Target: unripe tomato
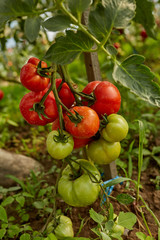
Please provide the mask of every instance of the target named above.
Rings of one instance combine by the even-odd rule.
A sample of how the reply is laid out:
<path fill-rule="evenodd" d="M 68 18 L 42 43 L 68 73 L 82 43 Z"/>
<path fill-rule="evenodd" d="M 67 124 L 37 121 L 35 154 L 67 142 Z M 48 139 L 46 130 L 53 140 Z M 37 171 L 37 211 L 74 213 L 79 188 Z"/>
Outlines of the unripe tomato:
<path fill-rule="evenodd" d="M 100 118 L 102 118 L 102 115 L 106 114 L 109 115 L 113 113 L 117 113 L 119 111 L 121 103 L 121 96 L 119 91 L 116 86 L 111 83 L 107 81 L 102 81 L 104 82 L 100 82 L 93 90 L 93 93 L 95 98 L 95 102 L 91 105 L 90 104 L 90 108 L 94 109 L 96 111 Z M 87 94 L 86 90 L 85 90 L 86 88 L 82 91 Z"/>
<path fill-rule="evenodd" d="M 39 92 L 42 91 L 47 88 L 48 84 L 50 80 L 49 78 L 40 76 L 37 72 L 37 68 L 38 64 L 40 61 L 38 58 L 32 57 L 28 60 L 28 61 L 22 68 L 20 74 L 20 80 L 23 86 L 24 86 L 28 89 L 35 92 Z M 41 63 L 41 67 L 43 68 L 47 68 L 47 64 L 46 63 L 42 61 Z"/>
<path fill-rule="evenodd" d="M 0 100 L 2 100 L 4 96 L 4 93 L 1 89 L 0 91 Z"/>
<path fill-rule="evenodd" d="M 62 215 L 60 217 L 59 215 L 56 219 L 58 222 L 58 224 L 55 229 L 54 226 L 54 220 L 49 223 L 47 227 L 47 231 L 48 233 L 53 232 L 54 232 L 55 236 L 58 240 L 64 239 L 66 237 L 74 237 L 74 233 L 72 225 L 72 222 L 70 218 Z"/>
<path fill-rule="evenodd" d="M 89 176 L 86 170 L 86 169 L 92 173 L 97 179 L 99 182 L 100 178 L 100 174 L 96 167 L 95 168 L 94 164 L 84 159 L 81 159 L 77 160 L 82 167 L 82 171 L 80 176 L 76 178 L 72 178 L 73 174 L 71 167 L 69 165 L 63 170 L 62 175 L 58 183 L 58 192 L 64 201 L 68 204 L 72 206 L 79 207 L 84 207 L 90 205 L 95 202 L 98 197 L 98 196 L 100 189 L 99 183 L 95 182 L 95 180 L 92 175 Z M 77 163 L 73 162 L 72 164 L 74 168 L 78 171 L 79 170 L 79 166 Z"/>
<path fill-rule="evenodd" d="M 69 87 L 67 84 L 67 83 L 64 82 L 61 87 L 58 93 L 59 97 L 64 105 L 69 108 L 72 106 L 75 100 L 74 96 Z M 62 79 L 56 79 L 56 87 L 58 88 L 60 85 L 62 81 Z"/>
<path fill-rule="evenodd" d="M 46 125 L 46 124 L 54 121 L 58 116 L 58 112 L 56 103 L 55 98 L 53 92 L 50 92 L 46 99 L 44 103 L 44 112 L 47 117 L 47 118 L 41 115 L 42 119 L 41 119 L 36 111 L 31 111 L 31 108 L 32 110 L 34 104 L 39 103 L 46 92 L 48 90 L 45 90 L 37 93 L 35 92 L 30 92 L 24 95 L 22 99 L 21 100 L 19 107 L 22 115 L 27 122 L 32 125 Z"/>
<path fill-rule="evenodd" d="M 64 131 L 63 132 L 65 136 L 65 139 L 60 140 L 62 141 L 57 140 L 57 136 L 59 136 L 59 132 L 57 130 L 53 130 L 48 134 L 46 143 L 48 152 L 54 159 L 62 159 L 66 157 L 72 152 L 74 144 L 73 138 L 68 132 Z"/>
<path fill-rule="evenodd" d="M 119 142 L 124 139 L 127 135 L 128 131 L 128 124 L 126 120 L 120 115 L 116 114 L 112 114 L 107 117 L 108 123 L 105 128 L 102 129 L 101 135 L 106 141 L 111 142 Z"/>
<path fill-rule="evenodd" d="M 117 159 L 120 154 L 121 148 L 121 146 L 119 142 L 116 142 L 112 143 L 108 142 L 101 138 L 88 144 L 87 154 L 88 154 L 89 159 L 90 159 L 95 163 L 100 164 L 98 165 L 103 165 L 108 164 Z"/>
<path fill-rule="evenodd" d="M 89 138 L 95 135 L 99 129 L 100 121 L 98 116 L 96 112 L 92 109 L 86 106 L 76 106 L 69 110 L 76 116 L 76 112 L 82 117 L 81 121 L 78 123 L 72 122 L 67 114 L 64 117 L 65 128 L 66 130 L 67 131 L 75 137 L 80 138 Z"/>

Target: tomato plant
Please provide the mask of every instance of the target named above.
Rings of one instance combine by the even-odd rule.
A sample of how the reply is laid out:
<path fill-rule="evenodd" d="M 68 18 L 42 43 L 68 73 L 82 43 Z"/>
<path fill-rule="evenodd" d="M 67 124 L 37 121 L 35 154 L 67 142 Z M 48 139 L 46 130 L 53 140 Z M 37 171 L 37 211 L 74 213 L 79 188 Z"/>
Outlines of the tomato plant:
<path fill-rule="evenodd" d="M 118 142 L 122 140 L 127 136 L 128 130 L 128 124 L 126 120 L 120 115 L 116 114 L 112 114 L 107 117 L 108 122 L 105 128 L 103 128 L 101 134 L 104 139 L 109 142 Z"/>
<path fill-rule="evenodd" d="M 40 102 L 42 98 L 46 92 L 46 90 L 39 92 L 30 92 L 24 95 L 22 99 L 21 100 L 20 105 L 19 105 L 21 113 L 24 118 L 29 124 L 36 125 L 46 125 L 46 124 L 54 121 L 58 116 L 58 112 L 56 103 L 55 98 L 53 94 L 53 92 L 50 92 L 45 101 L 43 105 L 40 104 Z"/>
<path fill-rule="evenodd" d="M 59 131 L 55 130 L 53 130 L 48 134 L 46 144 L 48 152 L 54 159 L 62 159 L 66 157 L 72 152 L 74 144 L 73 138 L 72 137 L 68 132 L 64 131 L 63 132 L 63 136 L 60 135 Z"/>
<path fill-rule="evenodd" d="M 93 84 L 89 83 L 89 87 L 84 88 L 83 91 L 83 92 L 87 94 L 87 93 L 91 94 L 91 88 L 95 99 L 94 103 L 89 106 L 96 111 L 100 118 L 102 118 L 102 115 L 106 114 L 109 115 L 113 113 L 117 113 L 119 111 L 121 103 L 121 96 L 119 91 L 116 86 L 111 83 L 107 81 L 105 81 L 98 83 L 98 81 L 96 81 L 96 84 Z"/>
<path fill-rule="evenodd" d="M 84 207 L 89 205 L 93 203 L 98 197 L 99 191 L 100 191 L 100 187 L 93 177 L 93 176 L 97 178 L 98 182 L 100 179 L 100 174 L 96 167 L 90 162 L 86 160 L 82 159 L 78 159 L 80 160 L 75 160 L 81 165 L 81 169 L 78 164 L 74 162 L 72 163 L 73 167 L 78 173 L 79 174 L 76 178 L 73 174 L 73 172 L 71 166 L 69 165 L 63 170 L 62 175 L 58 183 L 58 192 L 64 201 L 68 204 L 72 206 L 79 207 Z M 90 173 L 90 175 L 88 174 L 87 169 Z"/>
<path fill-rule="evenodd" d="M 115 160 L 119 157 L 121 149 L 121 146 L 119 142 L 113 142 L 113 143 L 105 141 L 104 139 L 100 138 L 100 139 L 93 141 L 88 145 L 87 153 L 89 158 L 95 163 L 100 164 L 98 165 L 108 164 Z"/>
<path fill-rule="evenodd" d="M 37 71 L 38 65 L 40 61 L 40 60 L 34 57 L 31 57 L 28 61 L 22 68 L 20 74 L 20 79 L 22 84 L 28 89 L 32 91 L 38 92 L 43 90 L 46 89 L 50 80 L 48 77 L 44 77 L 40 76 L 38 72 Z M 41 67 L 43 68 L 47 68 L 47 64 L 46 63 L 42 61 L 41 63 Z"/>
<path fill-rule="evenodd" d="M 64 119 L 65 127 L 67 131 L 71 133 L 74 137 L 81 138 L 89 138 L 95 135 L 99 129 L 100 122 L 97 113 L 92 109 L 86 106 L 76 106 L 71 109 L 70 110 L 71 113 L 76 117 L 78 112 L 78 117 L 79 119 L 75 119 L 75 122 L 74 120 L 70 114 L 65 114 Z M 79 120 L 79 122 L 76 121 Z M 79 117 L 80 115 L 80 118 Z"/>
<path fill-rule="evenodd" d="M 72 222 L 70 218 L 66 216 L 62 215 L 56 217 L 56 225 L 53 219 L 48 225 L 47 228 L 47 232 L 49 233 L 54 232 L 55 235 L 58 240 L 60 239 L 64 239 L 66 237 L 73 237 L 74 235 L 73 227 L 72 226 Z M 57 227 L 54 227 L 55 226 Z"/>
<path fill-rule="evenodd" d="M 0 100 L 3 99 L 4 95 L 4 93 L 1 89 L 0 91 Z"/>

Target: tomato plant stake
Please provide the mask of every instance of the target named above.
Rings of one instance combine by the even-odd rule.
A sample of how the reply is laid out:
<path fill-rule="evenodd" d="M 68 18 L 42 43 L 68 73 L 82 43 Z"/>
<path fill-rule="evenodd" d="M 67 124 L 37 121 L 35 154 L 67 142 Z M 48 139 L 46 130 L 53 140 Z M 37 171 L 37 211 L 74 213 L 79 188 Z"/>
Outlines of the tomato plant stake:
<path fill-rule="evenodd" d="M 89 82 L 94 81 L 100 81 L 102 80 L 101 75 L 97 52 L 87 52 L 89 53 L 84 53 L 85 63 L 88 80 Z M 107 165 L 105 165 L 103 166 L 104 174 L 105 175 L 104 180 L 106 180 L 114 178 L 117 176 L 117 171 L 115 161 Z M 82 18 L 82 24 L 83 22 L 86 26 L 88 21 L 89 10 L 87 11 L 85 11 Z"/>

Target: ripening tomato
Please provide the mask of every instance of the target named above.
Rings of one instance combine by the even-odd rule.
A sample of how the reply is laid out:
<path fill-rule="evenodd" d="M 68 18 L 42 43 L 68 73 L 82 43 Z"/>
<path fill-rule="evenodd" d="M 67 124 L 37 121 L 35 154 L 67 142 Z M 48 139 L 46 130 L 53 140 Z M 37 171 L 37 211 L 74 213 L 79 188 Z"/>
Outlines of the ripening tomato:
<path fill-rule="evenodd" d="M 92 139 L 90 138 L 86 138 L 82 139 L 74 137 L 73 136 L 74 145 L 74 149 L 76 149 L 81 148 L 85 146 L 90 142 L 91 142 Z M 61 128 L 60 127 L 59 118 L 57 118 L 52 124 L 52 130 L 56 130 Z"/>
<path fill-rule="evenodd" d="M 72 121 L 67 114 L 65 114 L 64 119 L 65 127 L 66 131 L 67 131 L 75 137 L 80 138 L 89 138 L 95 135 L 99 129 L 100 123 L 99 117 L 98 116 L 96 112 L 92 109 L 86 106 L 76 106 L 70 109 L 70 110 L 76 117 L 76 113 L 78 113 L 80 115 L 81 119 L 81 121 L 76 123 L 77 122 L 72 122 Z"/>
<path fill-rule="evenodd" d="M 4 93 L 1 89 L 0 91 L 0 100 L 3 99 L 4 95 Z"/>
<path fill-rule="evenodd" d="M 90 108 L 94 109 L 96 111 L 100 118 L 102 118 L 102 115 L 106 114 L 109 115 L 113 113 L 117 113 L 119 111 L 121 103 L 121 96 L 119 91 L 116 86 L 111 83 L 107 81 L 102 81 L 104 82 L 100 82 L 93 90 L 93 92 L 95 99 L 94 103 L 91 106 L 90 104 Z M 85 89 L 82 91 L 85 93 L 87 93 Z"/>
<path fill-rule="evenodd" d="M 41 115 L 41 119 L 36 111 L 31 111 L 31 110 L 33 107 L 33 105 L 40 102 L 43 96 L 46 92 L 48 90 L 45 90 L 37 93 L 35 92 L 30 92 L 24 95 L 20 103 L 20 110 L 22 115 L 27 122 L 32 125 L 46 125 L 46 124 L 54 121 L 58 116 L 58 112 L 56 103 L 55 98 L 53 92 L 50 92 L 46 99 L 44 103 L 44 114 L 48 117 Z"/>
<path fill-rule="evenodd" d="M 106 141 L 111 142 L 119 142 L 124 139 L 127 135 L 128 131 L 128 124 L 126 120 L 120 115 L 116 114 L 112 114 L 107 117 L 108 123 L 105 128 L 102 129 L 101 135 Z"/>
<path fill-rule="evenodd" d="M 56 225 L 54 220 L 53 220 L 48 224 L 47 229 L 47 233 L 55 232 L 54 233 L 56 238 L 59 240 L 69 237 L 74 237 L 74 233 L 71 219 L 70 218 L 66 216 L 61 215 L 56 217 L 56 223 L 57 223 Z"/>
<path fill-rule="evenodd" d="M 69 87 L 67 84 L 67 83 L 64 82 L 61 86 L 60 90 L 58 92 L 59 97 L 64 105 L 69 108 L 72 106 L 75 100 L 74 96 Z M 58 89 L 62 81 L 62 79 L 56 79 L 56 85 L 57 89 Z"/>
<path fill-rule="evenodd" d="M 37 92 L 42 91 L 47 88 L 48 84 L 50 80 L 49 78 L 40 76 L 37 72 L 37 67 L 40 61 L 38 58 L 32 57 L 28 60 L 28 61 L 22 68 L 20 74 L 20 80 L 23 86 L 24 86 L 28 89 L 32 91 Z M 46 63 L 42 61 L 41 63 L 41 67 L 43 68 L 47 68 L 47 63 Z"/>
<path fill-rule="evenodd" d="M 72 164 L 74 168 L 78 173 L 80 169 L 81 169 L 81 174 L 76 179 L 73 175 L 72 169 L 71 169 L 70 165 L 66 165 L 68 166 L 63 170 L 62 175 L 58 183 L 58 192 L 64 201 L 68 204 L 72 206 L 79 207 L 84 207 L 90 205 L 95 202 L 98 197 L 100 189 L 100 186 L 98 182 L 97 183 L 93 177 L 94 175 L 99 182 L 100 178 L 100 174 L 99 172 L 92 162 L 87 161 L 89 160 L 81 159 L 77 159 L 79 160 L 75 160 L 81 165 L 81 168 L 79 166 L 76 162 L 73 162 Z M 88 175 L 87 169 L 92 174 Z"/>
<path fill-rule="evenodd" d="M 103 165 L 108 164 L 115 160 L 119 157 L 121 149 L 121 146 L 119 142 L 115 142 L 111 143 L 104 140 L 105 139 L 100 138 L 100 139 L 93 141 L 89 144 L 88 145 L 87 153 L 89 158 L 90 159 L 95 163 L 100 164 L 98 165 Z"/>

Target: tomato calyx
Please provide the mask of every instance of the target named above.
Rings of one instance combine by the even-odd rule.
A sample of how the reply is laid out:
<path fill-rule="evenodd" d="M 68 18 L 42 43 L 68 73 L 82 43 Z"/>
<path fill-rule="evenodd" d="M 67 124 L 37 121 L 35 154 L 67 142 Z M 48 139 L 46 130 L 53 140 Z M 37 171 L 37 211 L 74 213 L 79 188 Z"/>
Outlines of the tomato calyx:
<path fill-rule="evenodd" d="M 51 77 L 46 73 L 50 72 L 51 67 L 44 68 L 43 69 L 41 65 L 42 61 L 41 60 L 38 64 L 37 68 L 37 72 L 40 76 L 44 77 L 49 78 Z"/>
<path fill-rule="evenodd" d="M 75 123 L 76 127 L 77 125 L 77 124 L 81 122 L 83 118 L 83 116 L 78 113 L 78 112 L 74 110 L 74 113 L 76 114 L 66 114 L 69 118 L 71 121 L 71 122 Z"/>
<path fill-rule="evenodd" d="M 105 113 L 106 114 L 102 115 L 102 120 L 100 122 L 100 130 L 106 127 L 106 126 L 109 122 L 107 118 L 107 114 Z"/>
<path fill-rule="evenodd" d="M 89 94 L 83 92 L 80 94 L 83 94 L 83 101 L 86 100 L 87 100 L 87 106 L 89 107 L 93 105 L 95 103 L 96 99 L 94 92 L 93 92 Z"/>
<path fill-rule="evenodd" d="M 42 117 L 43 116 L 48 119 L 50 119 L 44 112 L 45 108 L 44 104 L 42 104 L 39 102 L 35 103 L 34 103 L 32 108 L 29 109 L 29 111 L 35 111 L 38 115 L 41 120 L 43 120 Z"/>
<path fill-rule="evenodd" d="M 53 135 L 53 140 L 57 143 L 61 142 L 62 143 L 67 143 L 69 138 L 69 136 L 65 135 L 62 130 L 62 133 L 59 128 L 58 130 L 57 128 L 58 134 L 59 135 Z"/>

